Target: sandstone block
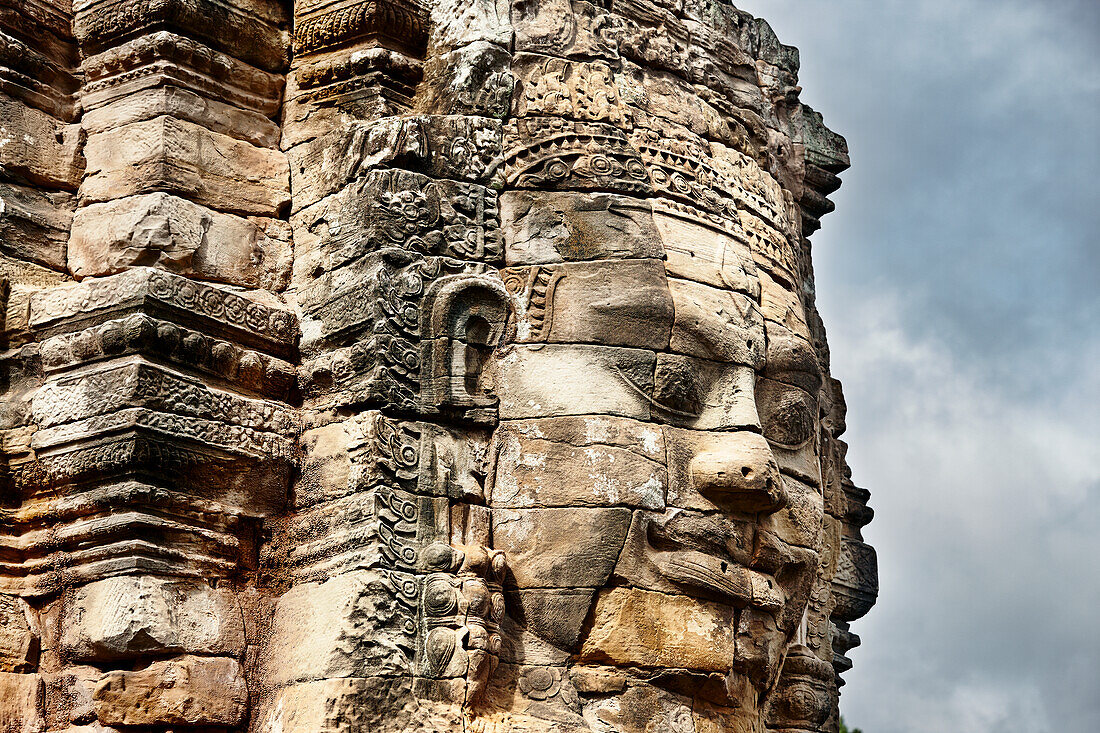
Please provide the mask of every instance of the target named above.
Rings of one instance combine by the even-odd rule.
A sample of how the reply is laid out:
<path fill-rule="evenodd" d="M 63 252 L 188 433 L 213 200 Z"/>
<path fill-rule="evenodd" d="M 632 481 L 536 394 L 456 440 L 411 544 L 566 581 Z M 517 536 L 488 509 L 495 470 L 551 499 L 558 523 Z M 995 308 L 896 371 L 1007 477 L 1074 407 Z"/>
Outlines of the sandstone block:
<path fill-rule="evenodd" d="M 430 23 L 429 53 L 446 52 L 479 41 L 484 41 L 506 48 L 511 44 L 510 0 L 441 0 L 430 5 Z"/>
<path fill-rule="evenodd" d="M 653 219 L 666 255 L 666 267 L 669 275 L 718 288 L 735 290 L 755 299 L 760 298 L 760 286 L 755 265 L 747 245 L 720 229 L 719 224 L 679 211 L 654 212 Z"/>
<path fill-rule="evenodd" d="M 713 105 L 702 99 L 691 84 L 675 75 L 662 70 L 642 67 L 626 61 L 622 73 L 616 77 L 621 98 L 629 106 L 641 112 L 682 126 L 704 138 L 732 143 L 733 137 L 727 120 Z"/>
<path fill-rule="evenodd" d="M 571 506 L 623 506 L 663 509 L 667 482 L 663 439 L 660 430 L 646 424 L 613 417 L 585 417 L 504 422 L 495 434 L 497 468 L 492 489 L 492 506 L 505 508 Z"/>
<path fill-rule="evenodd" d="M 657 731 L 672 733 L 698 733 L 694 721 L 693 708 L 700 706 L 700 701 L 688 695 L 648 685 L 628 686 L 620 695 L 594 699 L 585 706 L 585 719 L 596 721 L 597 730 L 603 728 L 621 733 L 653 733 Z M 749 726 L 723 729 L 723 733 L 754 733 L 754 729 Z"/>
<path fill-rule="evenodd" d="M 239 286 L 281 291 L 289 281 L 291 256 L 290 227 L 283 221 L 259 217 L 241 217 L 222 213 L 163 192 L 128 197 L 79 209 L 74 218 L 68 253 L 69 270 L 77 277 L 109 275 L 134 266 L 153 266 L 200 279 L 216 280 Z"/>
<path fill-rule="evenodd" d="M 397 167 L 438 179 L 461 180 L 499 188 L 501 184 L 502 124 L 499 120 L 486 117 L 458 115 L 410 115 L 386 117 L 368 122 L 351 119 L 288 149 L 294 193 L 294 211 L 299 211 L 336 192 L 357 178 L 378 169 Z"/>
<path fill-rule="evenodd" d="M 283 354 L 298 337 L 297 319 L 275 298 L 261 291 L 238 293 L 151 268 L 138 267 L 122 273 L 102 278 L 90 278 L 79 284 L 70 284 L 37 291 L 31 295 L 29 325 L 41 333 L 53 334 L 74 320 L 111 315 L 128 310 L 158 311 L 175 309 L 186 311 L 188 325 L 199 323 L 206 334 L 230 335 L 237 343 Z M 73 352 L 78 359 L 86 352 L 95 353 L 95 345 L 86 341 Z M 179 351 L 210 348 L 209 340 Z M 117 340 L 117 333 L 109 335 Z"/>
<path fill-rule="evenodd" d="M 113 671 L 103 675 L 93 693 L 96 715 L 100 721 L 109 725 L 208 725 L 235 726 L 242 721 L 247 710 L 248 694 L 239 663 L 232 658 L 184 656 L 158 662 L 138 671 Z"/>
<path fill-rule="evenodd" d="M 585 0 L 532 0 L 513 3 L 512 23 L 515 31 L 515 51 L 536 52 L 562 56 L 584 58 L 601 57 L 613 60 L 619 57 L 617 32 L 621 27 L 621 19 L 605 9 Z"/>
<path fill-rule="evenodd" d="M 509 566 L 519 588 L 592 588 L 604 585 L 612 570 L 622 548 L 631 517 L 631 510 L 619 508 L 554 508 L 546 509 L 494 510 L 493 521 L 494 547 L 507 553 Z"/>
<path fill-rule="evenodd" d="M 547 264 L 565 261 L 597 259 L 658 258 L 662 256 L 662 241 L 653 219 L 652 207 L 646 200 L 604 193 L 550 192 L 538 194 L 525 191 L 506 191 L 500 197 L 501 218 L 505 243 L 505 257 L 507 265 Z"/>
<path fill-rule="evenodd" d="M 481 185 L 444 180 L 437 181 L 420 174 L 398 170 L 373 170 L 334 194 L 291 216 L 295 246 L 294 280 L 304 286 L 314 286 L 321 275 L 338 269 L 378 250 L 393 248 L 420 254 L 440 255 L 468 260 L 497 261 L 502 253 L 496 192 Z"/>
<path fill-rule="evenodd" d="M 81 119 L 81 126 L 90 134 L 105 132 L 130 123 L 144 121 L 163 116 L 187 121 L 203 127 L 213 132 L 230 136 L 260 147 L 275 148 L 279 144 L 280 130 L 272 120 L 262 114 L 198 94 L 193 91 L 175 86 L 139 90 L 124 96 L 106 105 L 85 111 Z"/>
<path fill-rule="evenodd" d="M 581 661 L 645 667 L 683 668 L 712 672 L 728 672 L 733 666 L 736 644 L 736 615 L 733 608 L 720 604 L 632 588 L 614 588 L 600 591 L 595 607 L 593 625 L 583 643 L 580 655 Z"/>
<path fill-rule="evenodd" d="M 72 195 L 64 192 L 47 192 L 0 181 L 0 252 L 23 260 L 27 260 L 58 270 L 64 269 L 66 248 L 73 214 L 74 201 Z"/>
<path fill-rule="evenodd" d="M 658 354 L 654 380 L 654 410 L 668 424 L 687 427 L 697 430 L 759 429 L 760 421 L 754 394 L 755 372 L 747 366 L 715 361 L 677 354 Z"/>
<path fill-rule="evenodd" d="M 517 316 L 517 340 L 522 342 L 585 343 L 658 349 L 667 349 L 673 320 L 673 306 L 663 264 L 658 260 L 631 260 L 575 262 L 529 268 L 510 268 L 501 272 L 507 288 L 518 296 L 523 306 Z"/>
<path fill-rule="evenodd" d="M 45 113 L 0 93 L 0 170 L 31 183 L 74 191 L 80 181 L 85 166 L 80 154 L 84 136 L 79 125 L 63 123 Z"/>
<path fill-rule="evenodd" d="M 778 666 L 783 650 L 783 640 L 772 614 L 756 609 L 749 608 L 742 611 L 737 621 L 736 630 L 736 670 L 748 676 L 758 688 L 765 687 L 774 681 L 774 677 L 778 672 Z"/>
<path fill-rule="evenodd" d="M 18 674 L 0 671 L 0 730 L 13 733 L 39 733 L 45 729 L 44 710 L 44 686 L 42 678 L 36 674 Z"/>
<path fill-rule="evenodd" d="M 305 506 L 344 496 L 355 488 L 351 485 L 352 465 L 349 454 L 353 435 L 345 423 L 332 423 L 304 432 L 300 438 L 306 456 L 302 467 L 302 478 L 296 488 L 296 506 Z"/>
<path fill-rule="evenodd" d="M 624 691 L 627 684 L 627 676 L 623 673 L 614 668 L 584 665 L 577 665 L 570 670 L 570 678 L 579 693 L 584 694 L 605 695 Z"/>
<path fill-rule="evenodd" d="M 765 349 L 763 318 L 757 305 L 747 296 L 685 280 L 669 279 L 669 285 L 675 306 L 675 323 L 672 330 L 670 350 L 676 353 L 718 361 L 737 363 L 759 368 L 763 365 Z"/>
<path fill-rule="evenodd" d="M 238 657 L 244 650 L 244 630 L 240 609 L 232 592 L 224 588 L 213 588 L 201 581 L 173 580 L 148 576 L 126 576 L 105 579 L 80 587 L 66 600 L 62 629 L 62 648 L 74 660 L 101 661 L 131 658 L 152 654 L 179 653 L 221 654 Z"/>
<path fill-rule="evenodd" d="M 161 190 L 228 212 L 276 216 L 290 203 L 289 167 L 282 152 L 256 146 L 207 129 L 193 123 L 165 115 L 149 120 L 127 124 L 109 131 L 90 135 L 86 144 L 87 174 L 81 186 L 80 195 L 82 202 L 93 203 Z"/>
<path fill-rule="evenodd" d="M 649 420 L 650 404 L 645 396 L 652 393 L 656 354 L 648 350 L 588 345 L 558 344 L 520 345 L 490 364 L 496 383 L 496 393 L 500 395 L 500 418 L 505 419 L 535 418 L 549 416 L 588 415 L 613 415 L 643 420 Z"/>
<path fill-rule="evenodd" d="M 352 733 L 356 731 L 371 731 L 375 733 L 427 733 L 461 729 L 461 712 L 458 706 L 417 699 L 409 678 L 376 677 L 320 680 L 295 684 L 278 691 L 274 699 L 258 717 L 260 733 Z"/>
<path fill-rule="evenodd" d="M 537 588 L 519 590 L 508 594 L 508 612 L 532 634 L 563 652 L 575 653 L 587 617 L 591 608 L 595 592 L 595 588 Z M 512 655 L 514 661 L 522 661 L 526 658 L 537 658 L 536 654 L 529 654 L 528 645 L 522 645 L 524 655 Z"/>
<path fill-rule="evenodd" d="M 24 601 L 14 596 L 0 594 L 0 672 L 20 672 L 33 669 L 36 664 L 40 645 L 38 636 L 30 627 L 29 610 Z"/>
<path fill-rule="evenodd" d="M 355 571 L 336 576 L 323 582 L 300 583 L 277 600 L 270 636 L 260 662 L 261 675 L 271 685 L 284 685 L 300 681 L 347 677 L 361 677 L 382 673 L 394 675 L 411 671 L 410 652 L 407 645 L 413 643 L 404 626 L 411 612 L 402 605 L 394 588 L 384 576 L 371 571 Z"/>
<path fill-rule="evenodd" d="M 98 53 L 117 45 L 121 38 L 138 35 L 145 29 L 167 26 L 231 53 L 249 64 L 274 72 L 285 68 L 288 61 L 288 38 L 278 26 L 288 23 L 281 5 L 254 0 L 230 0 L 226 2 L 212 2 L 208 0 L 163 0 L 148 8 L 127 0 L 102 4 L 86 2 L 73 2 L 75 12 L 72 31 L 86 54 Z"/>
<path fill-rule="evenodd" d="M 784 475 L 783 482 L 788 498 L 788 504 L 779 511 L 761 519 L 761 526 L 778 535 L 792 544 L 816 550 L 821 548 L 823 533 L 822 518 L 826 512 L 821 491 L 788 475 Z"/>
<path fill-rule="evenodd" d="M 90 666 L 65 667 L 61 672 L 43 675 L 46 687 L 46 715 L 51 724 L 83 723 L 95 718 L 93 691 L 103 673 L 100 669 Z"/>
<path fill-rule="evenodd" d="M 213 106 L 203 110 L 203 104 L 169 102 L 161 114 L 179 112 L 182 118 L 198 117 L 193 122 L 216 129 L 231 124 L 250 124 L 251 113 L 273 117 L 279 110 L 285 79 L 281 73 L 268 73 L 239 59 L 236 48 L 227 55 L 189 36 L 162 29 L 139 35 L 95 54 L 86 45 L 80 66 L 85 78 L 79 98 L 86 116 L 90 113 L 92 127 L 105 129 L 133 120 L 125 118 L 147 107 L 139 101 L 149 90 L 166 89 L 186 90 L 212 101 L 216 100 L 231 107 Z M 116 103 L 120 104 L 118 119 L 114 125 L 96 110 Z M 280 8 L 278 4 L 265 2 L 255 7 Z M 212 119 L 211 113 L 225 112 L 221 120 Z M 168 92 L 166 96 L 171 99 L 176 92 Z M 126 100 L 134 97 L 134 106 Z M 242 110 L 250 113 L 242 117 Z"/>
<path fill-rule="evenodd" d="M 626 128 L 631 121 L 630 114 L 620 100 L 613 72 L 606 63 L 574 61 L 538 54 L 519 53 L 514 56 L 511 69 L 517 80 L 513 99 L 513 112 L 516 117 L 537 116 L 556 116 L 573 119 L 605 122 Z"/>
<path fill-rule="evenodd" d="M 510 111 L 510 100 L 514 81 L 509 69 L 510 57 L 502 47 L 485 41 L 476 41 L 457 49 L 429 58 L 424 65 L 424 79 L 418 88 L 415 112 L 446 115 L 454 114 L 504 118 Z"/>

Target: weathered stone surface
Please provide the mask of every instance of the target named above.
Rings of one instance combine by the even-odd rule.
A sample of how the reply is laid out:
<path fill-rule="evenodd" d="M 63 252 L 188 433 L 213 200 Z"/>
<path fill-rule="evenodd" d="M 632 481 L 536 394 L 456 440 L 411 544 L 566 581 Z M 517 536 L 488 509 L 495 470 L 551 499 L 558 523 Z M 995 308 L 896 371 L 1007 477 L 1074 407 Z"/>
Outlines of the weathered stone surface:
<path fill-rule="evenodd" d="M 79 125 L 65 124 L 37 109 L 25 105 L 1 93 L 0 95 L 0 169 L 29 183 L 47 187 L 74 190 L 79 183 L 84 166 L 81 150 L 83 135 Z"/>
<path fill-rule="evenodd" d="M 260 717 L 259 730 L 265 733 L 292 731 L 323 733 L 350 733 L 354 731 L 396 730 L 420 733 L 461 729 L 461 711 L 459 706 L 444 703 L 418 702 L 414 696 L 411 683 L 406 679 L 386 677 L 347 677 L 294 684 L 278 692 L 273 702 Z"/>
<path fill-rule="evenodd" d="M 132 122 L 140 122 L 164 116 L 191 122 L 213 132 L 227 135 L 261 147 L 274 148 L 279 144 L 280 128 L 269 118 L 255 111 L 242 109 L 218 100 L 205 97 L 187 89 L 167 86 L 138 91 L 120 98 L 108 105 L 88 110 L 81 118 L 82 127 L 89 134 L 102 133 Z"/>
<path fill-rule="evenodd" d="M 581 0 L 534 0 L 514 3 L 512 21 L 515 31 L 515 45 L 517 51 L 539 52 L 563 56 L 589 57 L 600 56 L 610 59 L 618 58 L 617 32 L 619 25 L 616 18 L 597 5 Z"/>
<path fill-rule="evenodd" d="M 601 193 L 536 193 L 521 191 L 507 191 L 500 196 L 501 217 L 505 235 L 505 258 L 508 265 L 550 264 L 563 261 L 630 258 L 637 259 L 660 258 L 663 252 L 661 238 L 655 226 L 651 206 L 646 200 Z"/>
<path fill-rule="evenodd" d="M 507 553 L 511 570 L 519 587 L 596 588 L 603 586 L 609 576 L 621 549 L 630 520 L 630 511 L 625 509 L 572 508 L 500 510 L 494 513 L 493 532 L 496 547 Z"/>
<path fill-rule="evenodd" d="M 500 414 L 503 419 L 592 414 L 615 415 L 645 420 L 650 416 L 650 404 L 644 396 L 651 392 L 655 354 L 647 350 L 589 345 L 546 344 L 542 345 L 517 345 L 514 351 L 503 356 L 494 366 L 497 391 L 501 395 Z"/>
<path fill-rule="evenodd" d="M 240 609 L 232 592 L 223 588 L 213 588 L 202 582 L 131 576 L 111 578 L 81 587 L 67 600 L 62 629 L 62 646 L 71 658 L 81 660 L 111 660 L 133 658 L 151 654 L 180 653 L 222 654 L 236 656 L 242 653 L 244 645 L 244 628 Z"/>
<path fill-rule="evenodd" d="M 38 634 L 31 628 L 30 621 L 32 617 L 30 608 L 19 598 L 7 595 L 0 595 L 0 672 L 21 672 L 33 669 L 36 664 L 40 645 Z"/>
<path fill-rule="evenodd" d="M 17 733 L 37 733 L 44 730 L 44 685 L 41 677 L 37 674 L 19 674 L 0 671 L 0 729 Z"/>
<path fill-rule="evenodd" d="M 168 660 L 155 662 L 140 671 L 113 671 L 103 676 L 97 684 L 93 694 L 96 715 L 100 721 L 109 725 L 208 725 L 233 726 L 239 724 L 245 716 L 248 694 L 238 661 L 228 658 L 183 656 Z"/>
<path fill-rule="evenodd" d="M 507 594 L 509 613 L 525 626 L 529 634 L 563 652 L 575 653 L 596 592 L 595 588 L 531 588 Z M 523 654 L 509 656 L 514 661 L 546 661 L 524 643 Z"/>
<path fill-rule="evenodd" d="M 754 299 L 759 297 L 761 289 L 755 265 L 747 245 L 726 233 L 717 225 L 681 212 L 655 212 L 653 219 L 666 255 L 666 266 L 670 276 L 698 282 L 718 288 L 728 288 L 747 295 Z"/>
<path fill-rule="evenodd" d="M 65 256 L 74 203 L 72 195 L 64 192 L 47 192 L 29 187 L 0 182 L 0 252 L 12 257 L 25 260 L 59 270 L 65 268 Z"/>
<path fill-rule="evenodd" d="M 490 42 L 507 48 L 511 42 L 510 3 L 506 0 L 475 0 L 471 3 L 458 0 L 441 0 L 430 6 L 431 32 L 429 43 L 432 54 L 448 51 L 478 41 Z"/>
<path fill-rule="evenodd" d="M 732 362 L 757 367 L 763 363 L 765 347 L 762 318 L 758 306 L 746 296 L 685 280 L 669 279 L 669 285 L 676 308 L 676 322 L 672 330 L 670 349 L 677 353 L 718 361 Z"/>
<path fill-rule="evenodd" d="M 689 356 L 662 353 L 658 355 L 654 378 L 654 405 L 667 424 L 686 426 L 698 430 L 724 430 L 748 428 L 759 428 L 758 410 L 753 398 L 753 385 L 757 375 L 748 367 Z"/>
<path fill-rule="evenodd" d="M 608 727 L 624 733 L 647 733 L 654 730 L 668 731 L 672 733 L 693 733 L 714 730 L 698 727 L 701 715 L 694 713 L 693 708 L 701 707 L 702 700 L 693 701 L 690 696 L 650 686 L 632 686 L 613 697 L 594 700 L 585 707 L 585 719 L 594 721 L 593 728 Z M 752 727 L 733 724 L 728 727 L 718 728 L 725 733 L 751 733 Z"/>
<path fill-rule="evenodd" d="M 386 248 L 397 248 L 416 253 L 474 260 L 497 261 L 502 251 L 495 191 L 479 185 L 432 179 L 408 171 L 381 170 L 372 171 L 354 183 L 291 217 L 295 243 L 295 279 L 303 285 L 373 252 Z"/>
<path fill-rule="evenodd" d="M 358 571 L 339 575 L 320 583 L 304 583 L 293 588 L 277 600 L 269 639 L 261 662 L 262 674 L 270 685 L 283 685 L 300 681 L 360 677 L 370 671 L 391 676 L 407 672 L 412 664 L 405 646 L 410 642 L 403 624 L 410 613 L 394 595 L 393 582 L 384 575 L 368 571 Z"/>
<path fill-rule="evenodd" d="M 613 72 L 609 66 L 601 62 L 568 61 L 550 56 L 520 53 L 513 58 L 512 71 L 516 78 L 516 86 L 513 98 L 513 112 L 516 117 L 537 116 L 543 115 L 604 122 L 627 128 L 632 119 L 620 99 Z"/>
<path fill-rule="evenodd" d="M 616 588 L 601 591 L 596 603 L 592 628 L 584 642 L 581 652 L 581 661 L 658 668 L 684 668 L 701 671 L 727 672 L 735 656 L 736 634 L 735 611 L 730 607 L 656 592 L 627 588 Z"/>
<path fill-rule="evenodd" d="M 412 115 L 397 117 L 387 117 L 367 123 L 359 122 L 346 124 L 295 145 L 288 150 L 294 194 L 294 210 L 300 210 L 339 190 L 346 185 L 376 169 L 400 167 L 432 177 L 461 180 L 498 187 L 502 176 L 500 166 L 502 126 L 499 120 L 486 117 L 459 115 Z"/>
<path fill-rule="evenodd" d="M 510 58 L 505 50 L 493 43 L 480 40 L 429 58 L 424 66 L 424 80 L 418 90 L 416 112 L 447 115 L 456 114 L 503 118 L 508 114 L 514 81 L 510 69 Z"/>
<path fill-rule="evenodd" d="M 660 431 L 645 423 L 610 417 L 586 417 L 514 421 L 505 422 L 496 432 L 498 469 L 492 487 L 492 504 L 504 508 L 571 506 L 624 506 L 660 509 L 664 507 L 667 478 L 664 441 Z"/>
<path fill-rule="evenodd" d="M 46 716 L 52 725 L 87 722 L 95 718 L 93 692 L 103 672 L 95 667 L 85 665 L 66 668 L 59 673 L 45 674 L 44 679 L 46 690 Z"/>
<path fill-rule="evenodd" d="M 581 343 L 666 349 L 673 320 L 673 304 L 662 263 L 658 260 L 621 260 L 562 264 L 535 268 L 509 268 L 501 272 L 507 287 L 518 295 L 523 306 L 517 314 L 517 342 Z"/>
<path fill-rule="evenodd" d="M 81 202 L 91 203 L 107 201 L 129 195 L 165 191 L 226 212 L 278 216 L 290 202 L 288 166 L 284 155 L 170 116 L 161 116 L 149 120 L 127 124 L 108 131 L 89 135 L 85 148 L 87 172 L 80 189 Z"/>
<path fill-rule="evenodd" d="M 245 218 L 221 213 L 165 193 L 152 193 L 79 208 L 74 219 L 68 253 L 69 270 L 77 277 L 109 275 L 133 266 L 154 266 L 193 277 L 221 281 L 240 286 L 278 291 L 284 289 L 289 279 L 291 259 L 290 227 L 281 220 L 256 217 Z"/>

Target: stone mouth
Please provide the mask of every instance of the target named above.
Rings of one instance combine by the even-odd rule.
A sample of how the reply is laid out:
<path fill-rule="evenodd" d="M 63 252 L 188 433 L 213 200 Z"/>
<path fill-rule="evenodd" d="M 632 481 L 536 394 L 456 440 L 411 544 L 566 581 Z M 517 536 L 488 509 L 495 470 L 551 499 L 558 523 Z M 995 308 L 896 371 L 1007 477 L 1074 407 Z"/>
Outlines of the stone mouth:
<path fill-rule="evenodd" d="M 663 576 L 669 581 L 690 591 L 700 592 L 707 597 L 739 607 L 754 607 L 774 613 L 780 610 L 785 602 L 784 594 L 775 578 L 771 575 L 754 570 L 716 555 L 686 549 L 654 552 L 650 557 Z"/>

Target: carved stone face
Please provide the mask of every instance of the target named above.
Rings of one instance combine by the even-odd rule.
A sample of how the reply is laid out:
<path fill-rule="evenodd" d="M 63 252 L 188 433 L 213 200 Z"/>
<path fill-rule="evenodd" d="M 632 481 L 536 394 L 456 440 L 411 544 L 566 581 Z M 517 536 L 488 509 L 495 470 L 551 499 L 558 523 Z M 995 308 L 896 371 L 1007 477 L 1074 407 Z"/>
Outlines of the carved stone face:
<path fill-rule="evenodd" d="M 858 639 L 847 628 L 875 600 L 875 553 L 859 536 L 871 513 L 844 466 L 843 405 L 813 304 L 808 242 L 848 161 L 846 144 L 798 99 L 798 56 L 761 21 L 721 0 L 68 0 L 3 4 L 0 117 L 12 144 L 0 144 L 0 713 L 4 730 L 214 730 L 238 733 L 546 733 L 827 733 L 838 729 L 836 676 Z"/>
<path fill-rule="evenodd" d="M 726 706 L 739 706 L 756 719 L 760 695 L 775 682 L 786 646 L 802 618 L 818 567 L 824 514 L 819 454 L 821 369 L 810 342 L 805 311 L 792 286 L 793 276 L 728 232 L 658 204 L 658 212 L 613 211 L 635 254 L 648 242 L 651 256 L 568 262 L 505 269 L 501 275 L 519 304 L 513 346 L 501 350 L 491 368 L 492 389 L 500 400 L 500 424 L 494 437 L 495 462 L 487 491 L 494 548 L 506 552 L 513 577 L 508 586 L 509 614 L 519 628 L 502 660 L 523 666 L 573 658 L 576 670 L 643 669 L 648 676 L 713 679 Z M 575 214 L 597 196 L 559 193 L 544 202 Z M 590 230 L 590 252 L 611 249 Z"/>

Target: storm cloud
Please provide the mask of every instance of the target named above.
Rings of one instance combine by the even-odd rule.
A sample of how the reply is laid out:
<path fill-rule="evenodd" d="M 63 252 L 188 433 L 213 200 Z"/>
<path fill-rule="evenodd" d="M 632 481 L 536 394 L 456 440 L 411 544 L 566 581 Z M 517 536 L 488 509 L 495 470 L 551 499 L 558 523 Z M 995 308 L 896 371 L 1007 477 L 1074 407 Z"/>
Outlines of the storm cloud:
<path fill-rule="evenodd" d="M 768 19 L 782 41 L 801 49 L 803 98 L 849 141 L 853 165 L 814 244 L 819 306 L 831 337 L 834 375 L 843 380 L 849 407 L 849 459 L 857 483 L 871 489 L 876 519 L 864 532 L 880 555 L 881 597 L 868 617 L 854 625 L 865 645 L 850 652 L 856 666 L 847 676 L 840 706 L 848 721 L 869 733 L 1085 733 L 1100 730 L 1100 522 L 1100 228 L 1100 4 L 1092 0 L 914 0 L 900 3 L 864 0 L 741 0 L 737 6 Z"/>

